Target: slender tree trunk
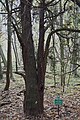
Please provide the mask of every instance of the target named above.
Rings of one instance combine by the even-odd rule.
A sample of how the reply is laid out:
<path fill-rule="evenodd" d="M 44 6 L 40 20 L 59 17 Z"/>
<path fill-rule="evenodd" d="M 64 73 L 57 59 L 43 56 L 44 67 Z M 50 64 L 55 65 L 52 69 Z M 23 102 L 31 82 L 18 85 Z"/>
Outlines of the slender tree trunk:
<path fill-rule="evenodd" d="M 15 64 L 16 72 L 18 72 L 18 60 L 19 62 L 18 56 L 16 43 L 16 39 L 15 32 L 13 32 L 14 37 L 14 41 L 12 41 L 13 51 L 14 49 L 15 60 Z"/>
<path fill-rule="evenodd" d="M 12 7 L 12 3 L 11 5 L 11 9 L 10 10 L 9 3 L 8 2 L 10 1 L 6 0 L 5 1 L 6 5 L 6 9 L 8 13 L 8 14 L 7 18 L 8 16 L 7 21 L 7 25 L 8 39 L 7 52 L 7 65 L 6 78 L 6 84 L 4 90 L 9 90 L 10 82 L 10 76 L 13 80 L 12 67 L 12 61 L 11 48 L 11 34 L 12 36 L 11 27 L 11 16 L 12 12 L 11 14 Z"/>
<path fill-rule="evenodd" d="M 74 37 L 73 50 L 72 58 L 73 68 L 72 67 L 73 71 L 77 66 L 76 63 L 77 65 L 78 59 L 78 43 L 79 45 L 78 38 L 78 33 L 74 33 Z M 78 21 L 77 23 L 78 20 L 77 15 L 78 9 L 76 5 L 76 0 L 74 3 L 74 25 L 75 29 L 78 29 Z M 75 78 L 76 77 L 78 76 L 77 72 L 77 68 L 73 73 Z"/>
<path fill-rule="evenodd" d="M 65 82 L 65 78 L 64 71 L 65 73 L 64 66 L 65 66 L 64 63 L 64 38 L 63 40 L 60 36 L 59 40 L 60 38 L 60 48 L 61 60 L 61 87 L 62 85 L 64 90 Z M 63 24 L 63 17 L 64 16 L 60 15 L 60 25 L 62 28 Z M 62 12 L 62 0 L 60 2 L 60 12 Z"/>
<path fill-rule="evenodd" d="M 0 81 L 3 77 L 2 70 L 1 58 L 1 53 L 0 55 Z"/>
<path fill-rule="evenodd" d="M 14 47 L 15 51 L 14 49 L 16 63 L 16 71 L 18 71 L 18 61 L 19 63 L 18 54 L 16 41 L 16 35 L 14 31 L 14 43 L 15 49 Z"/>
<path fill-rule="evenodd" d="M 74 41 L 73 52 L 72 57 L 73 69 L 72 67 L 73 71 L 77 66 L 76 63 L 77 65 L 77 48 L 78 46 L 76 42 L 76 39 L 74 37 Z M 77 75 L 77 69 L 73 72 L 75 78 Z"/>
<path fill-rule="evenodd" d="M 6 84 L 4 90 L 9 90 L 10 82 L 10 76 L 11 62 L 11 16 L 9 12 L 8 14 L 8 22 L 7 20 L 8 28 L 7 26 L 8 32 L 8 43 L 7 56 L 7 66 L 6 79 Z"/>
<path fill-rule="evenodd" d="M 56 77 L 55 72 L 56 74 L 56 68 L 55 70 L 56 65 L 55 54 L 55 34 L 53 37 L 53 68 L 54 80 L 54 85 L 56 88 Z"/>
<path fill-rule="evenodd" d="M 12 48 L 11 51 L 10 50 L 11 54 L 10 63 L 11 61 L 10 66 L 10 77 L 14 82 L 15 80 L 13 76 L 13 72 L 12 63 Z"/>
<path fill-rule="evenodd" d="M 56 65 L 55 52 L 55 34 L 52 35 L 53 45 L 53 55 L 52 64 L 54 77 L 54 85 L 56 88 L 56 77 L 55 72 L 56 74 L 56 68 L 55 70 Z M 53 18 L 53 26 L 52 24 L 51 28 L 52 26 L 51 31 L 54 30 L 55 30 L 55 23 Z M 54 8 L 55 14 L 56 12 L 56 8 Z"/>
<path fill-rule="evenodd" d="M 0 44 L 0 54 L 5 68 L 7 67 L 7 63 L 6 58 L 3 52 L 3 50 Z"/>
<path fill-rule="evenodd" d="M 38 85 L 39 89 L 40 101 L 39 99 L 40 103 L 40 106 L 39 107 L 41 108 L 41 112 L 43 112 L 44 106 L 43 106 L 44 92 L 45 77 L 45 70 L 44 55 L 44 10 L 45 0 L 41 0 L 40 6 L 39 17 L 39 39 L 38 54 L 37 60 L 38 74 Z"/>

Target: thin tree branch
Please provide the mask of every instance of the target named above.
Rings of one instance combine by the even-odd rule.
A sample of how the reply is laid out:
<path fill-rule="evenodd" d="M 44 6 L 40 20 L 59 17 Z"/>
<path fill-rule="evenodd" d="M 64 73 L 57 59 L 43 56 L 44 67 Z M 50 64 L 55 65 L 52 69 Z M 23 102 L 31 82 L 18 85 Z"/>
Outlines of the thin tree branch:
<path fill-rule="evenodd" d="M 53 31 L 51 31 L 47 38 L 46 45 L 45 46 L 45 50 L 44 54 L 45 64 L 47 63 L 47 57 L 49 52 L 49 48 L 51 37 L 54 33 L 58 32 L 63 31 L 75 32 L 79 32 L 80 34 L 80 30 L 73 29 L 67 28 L 60 28 L 62 29 L 57 29 Z"/>

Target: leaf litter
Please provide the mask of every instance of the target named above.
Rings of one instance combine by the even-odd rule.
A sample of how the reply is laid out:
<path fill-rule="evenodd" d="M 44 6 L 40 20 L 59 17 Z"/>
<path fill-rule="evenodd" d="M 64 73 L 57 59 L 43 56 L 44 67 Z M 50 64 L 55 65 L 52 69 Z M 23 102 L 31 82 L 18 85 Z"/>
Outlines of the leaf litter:
<path fill-rule="evenodd" d="M 38 116 L 35 118 L 31 116 L 28 116 L 26 119 L 24 114 L 23 111 L 23 107 L 24 93 L 23 95 L 24 88 L 24 84 L 17 84 L 13 82 L 11 82 L 12 85 L 9 91 L 2 91 L 0 88 L 0 120 L 80 120 L 80 87 L 71 88 L 71 92 L 67 92 L 65 91 L 64 93 L 60 93 L 60 96 L 63 101 L 63 105 L 61 107 L 60 105 L 59 117 L 58 115 L 58 111 L 57 106 L 54 105 L 54 100 L 57 95 L 57 91 L 61 90 L 61 88 L 58 88 L 58 89 L 51 86 L 47 86 L 45 87 L 44 96 L 44 111 L 43 115 Z"/>

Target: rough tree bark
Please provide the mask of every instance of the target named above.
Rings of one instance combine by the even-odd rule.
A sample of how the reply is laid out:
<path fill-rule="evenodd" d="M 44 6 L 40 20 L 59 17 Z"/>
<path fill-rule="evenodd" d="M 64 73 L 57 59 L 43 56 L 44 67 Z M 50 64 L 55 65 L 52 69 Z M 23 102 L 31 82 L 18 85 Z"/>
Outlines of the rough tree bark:
<path fill-rule="evenodd" d="M 38 49 L 37 62 L 38 76 L 38 85 L 40 98 L 39 103 L 40 101 L 40 106 L 38 107 L 41 107 L 41 111 L 43 112 L 43 104 L 44 94 L 44 90 L 45 76 L 45 70 L 44 55 L 44 12 L 45 0 L 41 0 L 40 3 L 39 19 L 39 42 Z"/>
<path fill-rule="evenodd" d="M 25 73 L 25 90 L 26 88 L 24 95 L 24 111 L 26 115 L 36 115 L 43 112 L 42 102 L 39 101 L 41 101 L 41 97 L 40 97 L 41 95 L 38 88 L 38 80 L 36 67 L 36 63 L 34 51 L 34 47 L 32 33 L 31 17 L 31 10 L 32 0 L 29 0 L 27 3 L 26 0 L 22 0 L 24 1 L 21 0 L 21 14 L 22 16 L 21 15 L 22 31 L 22 40 L 21 44 L 22 48 L 22 54 L 24 67 Z"/>

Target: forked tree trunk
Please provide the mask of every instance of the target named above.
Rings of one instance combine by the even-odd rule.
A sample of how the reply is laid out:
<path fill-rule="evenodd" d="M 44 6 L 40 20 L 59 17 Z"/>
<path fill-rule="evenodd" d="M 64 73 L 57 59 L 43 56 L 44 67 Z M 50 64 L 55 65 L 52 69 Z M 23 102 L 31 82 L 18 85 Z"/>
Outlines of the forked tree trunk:
<path fill-rule="evenodd" d="M 26 115 L 36 115 L 43 112 L 42 102 L 39 101 L 41 101 L 40 97 L 41 95 L 38 88 L 38 77 L 36 67 L 36 63 L 34 51 L 34 47 L 32 35 L 32 31 L 31 18 L 31 8 L 32 2 L 33 1 L 29 0 L 29 2 L 26 2 L 26 0 L 22 0 L 24 1 L 21 0 L 21 13 L 22 17 L 21 16 L 22 30 L 22 43 L 21 41 L 22 51 L 23 61 L 25 73 L 25 90 L 26 88 L 24 95 L 24 111 Z"/>

